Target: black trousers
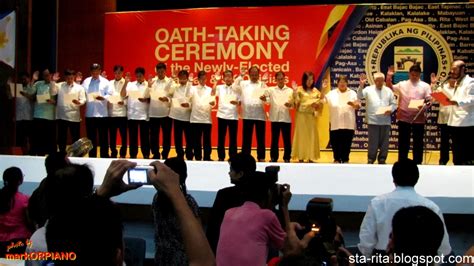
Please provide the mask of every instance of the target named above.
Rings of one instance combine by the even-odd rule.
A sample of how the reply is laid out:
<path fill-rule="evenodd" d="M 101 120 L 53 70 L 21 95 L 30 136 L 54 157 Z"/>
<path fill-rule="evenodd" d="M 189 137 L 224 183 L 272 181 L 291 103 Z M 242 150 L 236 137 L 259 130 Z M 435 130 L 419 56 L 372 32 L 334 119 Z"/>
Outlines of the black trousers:
<path fill-rule="evenodd" d="M 167 159 L 170 151 L 171 143 L 171 132 L 172 122 L 171 118 L 167 117 L 161 118 L 150 118 L 150 138 L 151 150 L 153 154 L 153 159 Z M 159 151 L 160 147 L 159 145 L 160 133 L 160 127 L 163 133 L 162 140 L 162 150 L 161 157 Z"/>
<path fill-rule="evenodd" d="M 188 160 L 192 160 L 193 158 L 193 145 L 191 131 L 191 126 L 189 121 L 184 121 L 173 119 L 174 131 L 174 139 L 175 149 L 178 157 L 183 158 L 185 154 L 186 156 L 187 161 Z M 186 148 L 184 152 L 183 148 L 183 132 L 186 143 Z"/>
<path fill-rule="evenodd" d="M 234 120 L 218 118 L 218 156 L 219 160 L 225 160 L 225 142 L 227 133 L 227 129 L 229 132 L 229 158 L 237 154 L 237 138 L 238 124 L 238 120 Z"/>
<path fill-rule="evenodd" d="M 282 134 L 284 146 L 284 153 L 283 158 L 285 161 L 291 159 L 291 123 L 279 122 L 271 122 L 272 139 L 271 140 L 271 149 L 270 153 L 272 161 L 278 161 L 279 157 L 279 143 L 280 133 Z"/>
<path fill-rule="evenodd" d="M 109 158 L 108 145 L 108 118 L 92 117 L 94 118 L 86 118 L 86 126 L 87 136 L 91 141 L 93 147 L 89 153 L 89 157 L 97 157 L 97 144 L 99 144 L 100 148 L 100 158 Z M 97 136 L 98 134 L 99 139 L 99 143 L 97 143 Z"/>
<path fill-rule="evenodd" d="M 449 127 L 445 124 L 438 124 L 438 127 L 440 131 L 440 157 L 439 164 L 442 165 L 446 165 L 449 161 L 450 157 L 449 154 L 451 147 L 450 141 L 451 139 Z"/>
<path fill-rule="evenodd" d="M 127 154 L 127 139 L 128 135 L 127 126 L 127 117 L 110 117 L 109 120 L 109 133 L 110 143 L 111 157 L 113 158 L 117 158 L 118 154 L 117 147 L 116 149 L 117 139 L 117 130 L 119 131 L 121 140 L 120 156 L 121 158 L 125 158 Z"/>
<path fill-rule="evenodd" d="M 413 139 L 413 161 L 417 164 L 421 164 L 423 160 L 423 146 L 424 124 L 413 124 L 401 121 L 398 121 L 398 130 L 399 134 L 398 139 L 398 151 L 399 149 L 398 159 L 404 159 L 408 158 L 408 155 L 410 147 L 410 137 L 414 138 Z"/>
<path fill-rule="evenodd" d="M 149 129 L 149 122 L 145 120 L 128 120 L 129 133 L 130 153 L 130 158 L 137 158 L 138 150 L 138 132 L 140 132 L 140 147 L 142 154 L 145 159 L 149 158 L 150 152 Z"/>
<path fill-rule="evenodd" d="M 193 138 L 194 156 L 195 160 L 200 160 L 205 159 L 203 160 L 207 161 L 211 160 L 211 154 L 212 150 L 211 143 L 211 138 L 212 124 L 202 123 L 191 123 L 191 130 Z M 202 151 L 204 149 L 204 156 L 203 158 Z"/>
<path fill-rule="evenodd" d="M 16 146 L 22 147 L 23 156 L 24 155 L 33 155 L 32 147 L 33 143 L 33 140 L 34 124 L 33 120 L 19 120 L 21 121 L 16 121 Z"/>
<path fill-rule="evenodd" d="M 452 138 L 453 163 L 456 165 L 474 165 L 474 125 L 469 127 L 448 127 L 451 134 Z"/>
<path fill-rule="evenodd" d="M 56 120 L 51 120 L 38 118 L 34 118 L 33 149 L 33 154 L 37 155 L 42 156 L 53 153 L 57 151 L 56 142 Z"/>
<path fill-rule="evenodd" d="M 253 131 L 254 127 L 256 128 L 257 146 L 257 160 L 265 160 L 265 121 L 244 119 L 243 122 L 242 150 L 243 153 L 251 154 L 251 150 L 253 135 Z"/>
<path fill-rule="evenodd" d="M 346 129 L 341 129 L 337 130 L 330 130 L 330 143 L 333 150 L 333 157 L 335 162 L 345 163 L 349 162 L 349 156 L 351 148 L 353 136 L 354 136 L 354 130 Z"/>
<path fill-rule="evenodd" d="M 80 138 L 80 122 L 73 122 L 59 119 L 58 121 L 57 119 L 57 127 L 58 139 L 57 137 L 58 143 L 59 151 L 64 152 L 66 151 L 67 137 L 67 131 L 69 130 L 71 137 L 72 144 Z"/>

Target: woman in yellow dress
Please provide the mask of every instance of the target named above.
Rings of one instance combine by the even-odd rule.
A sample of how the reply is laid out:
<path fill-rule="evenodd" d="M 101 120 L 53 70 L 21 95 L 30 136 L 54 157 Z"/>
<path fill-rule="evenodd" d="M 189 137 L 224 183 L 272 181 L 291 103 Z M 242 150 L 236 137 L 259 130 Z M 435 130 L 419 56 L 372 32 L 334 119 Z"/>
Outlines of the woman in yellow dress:
<path fill-rule="evenodd" d="M 318 129 L 318 118 L 320 115 L 323 104 L 322 101 L 323 97 L 318 89 L 314 87 L 314 74 L 311 72 L 304 72 L 302 79 L 302 86 L 296 89 L 294 97 L 296 105 L 295 128 L 293 142 L 292 158 L 301 162 L 313 162 L 320 158 L 319 138 Z"/>

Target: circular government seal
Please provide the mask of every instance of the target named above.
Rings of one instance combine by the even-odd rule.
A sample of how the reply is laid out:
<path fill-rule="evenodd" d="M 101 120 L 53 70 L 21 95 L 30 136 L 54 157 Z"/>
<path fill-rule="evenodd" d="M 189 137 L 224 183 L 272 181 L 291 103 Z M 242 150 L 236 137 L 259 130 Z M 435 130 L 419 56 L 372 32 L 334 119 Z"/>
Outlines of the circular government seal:
<path fill-rule="evenodd" d="M 389 66 L 394 66 L 395 70 L 394 83 L 403 80 L 408 79 L 408 72 L 410 67 L 415 64 L 421 65 L 422 71 L 422 79 L 426 82 L 430 83 L 430 73 L 436 73 L 440 80 L 447 78 L 450 70 L 450 66 L 453 60 L 451 50 L 447 42 L 442 35 L 432 28 L 423 24 L 408 22 L 396 24 L 379 33 L 373 41 L 368 49 L 365 62 L 366 72 L 370 83 L 374 84 L 373 74 L 377 72 L 386 72 Z"/>

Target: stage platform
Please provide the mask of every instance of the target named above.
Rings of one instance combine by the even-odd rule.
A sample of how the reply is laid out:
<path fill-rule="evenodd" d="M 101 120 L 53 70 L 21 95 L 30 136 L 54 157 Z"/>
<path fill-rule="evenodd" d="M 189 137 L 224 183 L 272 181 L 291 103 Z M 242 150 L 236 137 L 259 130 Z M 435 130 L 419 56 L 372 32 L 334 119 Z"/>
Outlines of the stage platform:
<path fill-rule="evenodd" d="M 391 165 L 341 164 L 315 163 L 257 163 L 257 170 L 263 171 L 267 165 L 280 165 L 279 183 L 290 183 L 293 195 L 290 205 L 290 210 L 304 210 L 307 202 L 314 197 L 330 197 L 334 199 L 334 211 L 345 212 L 365 212 L 371 197 L 394 190 L 391 175 Z M 437 203 L 445 214 L 474 214 L 474 166 L 452 166 L 420 165 L 420 180 L 416 187 L 417 191 Z M 188 161 L 188 177 L 187 184 L 189 192 L 195 197 L 201 207 L 211 207 L 217 190 L 231 185 L 228 176 L 229 166 L 227 162 L 204 162 Z M 24 183 L 19 190 L 29 195 L 37 187 L 39 183 L 46 175 L 43 157 L 0 155 L 0 172 L 11 166 L 20 167 L 25 174 Z M 134 191 L 128 192 L 112 199 L 120 203 L 150 205 L 156 189 L 151 186 L 145 186 Z M 71 158 L 71 162 L 88 164 L 93 170 L 95 174 L 94 184 L 100 185 L 104 175 L 112 159 L 82 158 Z M 137 159 L 138 164 L 149 164 L 152 160 Z"/>

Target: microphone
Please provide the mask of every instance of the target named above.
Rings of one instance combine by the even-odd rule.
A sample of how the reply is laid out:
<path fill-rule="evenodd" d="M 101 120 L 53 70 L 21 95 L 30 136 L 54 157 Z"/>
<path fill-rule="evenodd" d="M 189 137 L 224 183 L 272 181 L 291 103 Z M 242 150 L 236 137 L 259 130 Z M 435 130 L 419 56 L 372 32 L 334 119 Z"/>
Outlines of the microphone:
<path fill-rule="evenodd" d="M 425 106 L 423 106 L 423 109 L 426 105 L 426 107 L 431 107 L 432 101 L 431 103 L 431 98 L 427 97 L 426 99 L 425 97 L 424 104 Z"/>
<path fill-rule="evenodd" d="M 91 142 L 88 138 L 84 137 L 75 142 L 66 149 L 67 156 L 70 157 L 83 157 L 88 154 L 88 153 L 93 147 L 92 143 Z"/>
<path fill-rule="evenodd" d="M 433 89 L 434 90 L 439 90 L 437 89 L 442 88 L 443 85 L 449 81 L 450 77 L 448 76 L 447 78 L 442 81 L 438 81 L 435 85 Z"/>
<path fill-rule="evenodd" d="M 444 85 L 445 83 L 449 81 L 450 77 L 449 75 L 448 77 L 441 82 L 438 82 L 438 86 L 440 86 L 440 87 Z"/>
<path fill-rule="evenodd" d="M 449 73 L 447 77 L 442 81 L 437 81 L 436 86 L 435 84 L 434 88 L 436 91 L 437 89 L 442 87 L 446 82 L 448 82 L 451 77 L 451 73 Z"/>

